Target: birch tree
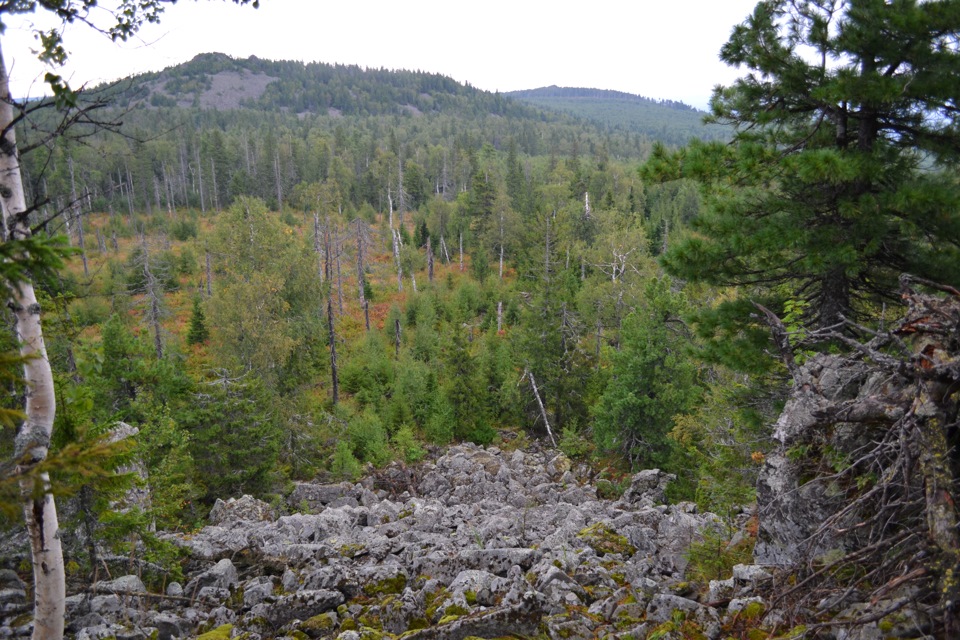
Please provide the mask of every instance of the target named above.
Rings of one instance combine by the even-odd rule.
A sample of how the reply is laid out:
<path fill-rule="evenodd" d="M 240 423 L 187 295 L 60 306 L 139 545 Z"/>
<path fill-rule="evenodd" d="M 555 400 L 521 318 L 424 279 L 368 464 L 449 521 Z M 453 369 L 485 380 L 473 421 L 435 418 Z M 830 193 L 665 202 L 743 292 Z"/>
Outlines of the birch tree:
<path fill-rule="evenodd" d="M 26 385 L 24 417 L 18 426 L 14 452 L 13 470 L 21 477 L 22 500 L 34 571 L 34 640 L 63 638 L 65 603 L 65 571 L 58 531 L 58 517 L 47 473 L 33 473 L 46 459 L 52 436 L 56 407 L 52 373 L 43 338 L 40 309 L 31 279 L 29 263 L 52 265 L 58 254 L 32 239 L 28 219 L 30 211 L 26 201 L 14 126 L 29 114 L 29 106 L 13 99 L 0 39 L 0 200 L 3 223 L 2 251 L 13 264 L 3 266 L 9 282 L 10 306 L 14 312 L 16 333 L 19 339 Z M 156 22 L 163 8 L 163 0 L 122 0 L 113 11 L 97 11 L 97 0 L 61 0 L 55 3 L 36 0 L 4 0 L 0 5 L 0 34 L 15 15 L 45 14 L 66 23 L 85 24 L 114 40 L 125 40 L 135 33 L 144 22 Z M 36 55 L 50 68 L 44 79 L 53 91 L 55 105 L 63 110 L 75 107 L 77 94 L 54 69 L 66 61 L 67 53 L 63 41 L 63 28 L 37 33 L 41 46 Z M 258 4 L 258 0 L 232 0 L 238 4 Z"/>

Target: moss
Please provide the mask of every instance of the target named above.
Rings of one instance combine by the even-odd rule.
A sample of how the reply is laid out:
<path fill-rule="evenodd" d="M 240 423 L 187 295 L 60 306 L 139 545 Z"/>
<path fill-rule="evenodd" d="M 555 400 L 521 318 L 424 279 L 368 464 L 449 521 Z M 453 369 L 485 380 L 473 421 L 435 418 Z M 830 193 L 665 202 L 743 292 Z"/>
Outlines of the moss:
<path fill-rule="evenodd" d="M 460 616 L 469 614 L 471 612 L 469 610 L 463 607 L 456 604 L 452 604 L 444 610 L 444 616 Z"/>
<path fill-rule="evenodd" d="M 681 624 L 679 631 L 684 640 L 708 640 L 707 636 L 699 626 L 693 622 L 688 620 Z"/>
<path fill-rule="evenodd" d="M 636 552 L 636 548 L 630 544 L 626 537 L 618 534 L 607 524 L 601 522 L 590 526 L 579 532 L 577 536 L 600 555 L 609 554 L 619 554 L 630 557 Z"/>
<path fill-rule="evenodd" d="M 475 606 L 477 601 L 477 595 L 475 591 L 471 590 L 465 590 L 464 595 L 465 599 L 468 605 Z"/>
<path fill-rule="evenodd" d="M 425 618 L 414 618 L 408 622 L 408 630 L 413 631 L 424 629 L 429 627 L 429 621 Z"/>
<path fill-rule="evenodd" d="M 746 634 L 746 640 L 767 640 L 770 638 L 770 634 L 768 631 L 758 628 L 754 628 L 748 630 Z"/>
<path fill-rule="evenodd" d="M 339 549 L 339 554 L 344 557 L 349 558 L 354 558 L 367 552 L 365 545 L 359 544 L 344 544 Z"/>
<path fill-rule="evenodd" d="M 407 583 L 407 577 L 401 573 L 391 578 L 386 578 L 377 582 L 364 585 L 363 590 L 364 594 L 369 597 L 373 597 L 392 594 L 398 594 L 402 593 Z"/>
<path fill-rule="evenodd" d="M 395 637 L 391 634 L 386 633 L 379 629 L 368 627 L 362 627 L 359 632 L 361 640 L 382 640 Z"/>
<path fill-rule="evenodd" d="M 358 630 L 358 626 L 355 620 L 351 618 L 345 618 L 340 625 L 340 632 L 349 631 L 354 631 Z"/>
<path fill-rule="evenodd" d="M 438 610 L 441 604 L 449 598 L 449 593 L 445 588 L 441 588 L 436 591 L 431 593 L 427 593 L 424 599 L 425 603 L 425 611 L 427 619 L 432 620 L 436 619 Z"/>
<path fill-rule="evenodd" d="M 439 620 L 438 625 L 444 625 L 452 622 L 460 618 L 462 615 L 445 615 Z"/>
<path fill-rule="evenodd" d="M 752 621 L 757 620 L 765 613 L 766 608 L 762 602 L 751 602 L 741 611 L 741 618 Z"/>
<path fill-rule="evenodd" d="M 233 624 L 225 624 L 206 633 L 202 634 L 197 637 L 197 640 L 230 640 Z"/>
<path fill-rule="evenodd" d="M 611 579 L 620 587 L 626 586 L 627 582 L 624 573 L 620 572 L 614 572 L 610 574 Z"/>
<path fill-rule="evenodd" d="M 330 631 L 335 627 L 336 619 L 331 614 L 325 613 L 310 618 L 300 624 L 300 629 L 306 632 L 310 635 L 310 632 L 316 632 L 319 634 L 325 631 Z"/>
<path fill-rule="evenodd" d="M 371 629 L 382 630 L 383 626 L 382 622 L 377 615 L 362 615 L 357 618 L 362 628 L 369 628 Z"/>

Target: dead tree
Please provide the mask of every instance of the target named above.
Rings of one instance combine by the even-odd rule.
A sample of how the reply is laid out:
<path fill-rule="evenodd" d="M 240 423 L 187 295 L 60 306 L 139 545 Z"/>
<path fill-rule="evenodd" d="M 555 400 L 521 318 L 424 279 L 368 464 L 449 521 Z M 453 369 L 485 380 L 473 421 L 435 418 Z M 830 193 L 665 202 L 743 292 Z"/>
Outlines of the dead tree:
<path fill-rule="evenodd" d="M 357 275 L 359 302 L 364 313 L 366 331 L 370 331 L 369 305 L 365 292 L 366 282 L 364 264 L 364 249 L 369 243 L 369 229 L 365 223 L 358 217 L 355 221 L 356 226 L 357 256 Z"/>
<path fill-rule="evenodd" d="M 326 284 L 327 293 L 326 298 L 329 346 L 330 352 L 332 393 L 332 403 L 335 407 L 338 402 L 339 379 L 338 374 L 336 343 L 337 339 L 336 335 L 333 308 L 332 286 L 331 269 L 332 271 L 331 258 L 335 249 L 331 247 L 331 238 L 329 217 L 327 218 L 325 228 L 325 258 L 324 262 L 327 286 Z"/>

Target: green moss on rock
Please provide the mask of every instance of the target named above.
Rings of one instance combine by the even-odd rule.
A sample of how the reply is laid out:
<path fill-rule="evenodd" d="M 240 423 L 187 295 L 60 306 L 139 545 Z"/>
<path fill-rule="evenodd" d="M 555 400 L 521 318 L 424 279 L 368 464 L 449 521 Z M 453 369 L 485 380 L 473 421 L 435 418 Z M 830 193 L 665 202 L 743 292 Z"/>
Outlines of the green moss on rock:
<path fill-rule="evenodd" d="M 202 634 L 197 637 L 197 640 L 230 640 L 233 624 L 225 624 L 206 633 Z"/>
<path fill-rule="evenodd" d="M 633 555 L 636 551 L 635 547 L 631 545 L 625 536 L 617 534 L 610 526 L 605 523 L 600 522 L 585 528 L 576 535 L 596 552 L 600 555 L 611 554 L 620 554 L 628 557 Z"/>
<path fill-rule="evenodd" d="M 387 578 L 380 581 L 364 585 L 363 590 L 364 594 L 370 597 L 374 597 L 386 595 L 394 595 L 402 593 L 407 583 L 407 577 L 403 574 L 399 574 L 391 578 Z"/>

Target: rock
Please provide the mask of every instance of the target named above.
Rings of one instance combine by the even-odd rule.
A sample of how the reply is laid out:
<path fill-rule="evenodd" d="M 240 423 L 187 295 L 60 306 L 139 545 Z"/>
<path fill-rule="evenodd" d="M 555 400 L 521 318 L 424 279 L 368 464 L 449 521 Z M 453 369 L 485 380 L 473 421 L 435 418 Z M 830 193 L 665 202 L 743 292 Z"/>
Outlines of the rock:
<path fill-rule="evenodd" d="M 147 592 L 145 585 L 139 577 L 134 575 L 120 576 L 114 580 L 95 582 L 92 588 L 93 593 L 108 594 L 142 594 Z"/>
<path fill-rule="evenodd" d="M 513 636 L 536 635 L 543 615 L 539 596 L 533 592 L 527 592 L 520 603 L 509 607 L 496 608 L 471 616 L 455 619 L 445 624 L 404 635 L 404 640 L 442 640 L 467 637 L 494 638 L 504 636 Z"/>
<path fill-rule="evenodd" d="M 123 604 L 119 596 L 112 594 L 110 595 L 104 595 L 96 596 L 90 599 L 90 608 L 91 612 L 104 616 L 121 612 L 124 609 Z"/>
<path fill-rule="evenodd" d="M 158 640 L 172 640 L 175 638 L 179 638 L 185 634 L 186 628 L 185 622 L 178 616 L 168 613 L 156 613 L 148 619 L 150 625 L 156 628 L 158 632 Z"/>
<path fill-rule="evenodd" d="M 76 636 L 76 640 L 104 640 L 111 637 L 115 638 L 117 634 L 124 631 L 124 627 L 118 624 L 100 624 L 95 626 L 81 629 Z"/>
<path fill-rule="evenodd" d="M 287 500 L 289 506 L 293 509 L 303 509 L 311 512 L 320 510 L 337 500 L 353 492 L 353 486 L 348 483 L 330 484 L 297 483 Z"/>
<path fill-rule="evenodd" d="M 243 586 L 243 602 L 246 607 L 252 607 L 264 601 L 269 597 L 273 595 L 274 587 L 274 582 L 270 577 L 264 576 L 260 576 L 247 582 Z"/>
<path fill-rule="evenodd" d="M 266 503 L 244 494 L 240 499 L 231 498 L 225 502 L 218 498 L 210 512 L 208 519 L 211 524 L 222 526 L 230 526 L 239 521 L 254 522 L 271 521 L 275 519 L 274 510 Z"/>
<path fill-rule="evenodd" d="M 323 613 L 334 610 L 344 602 L 344 597 L 339 591 L 325 590 L 312 590 L 308 591 L 301 591 L 292 595 L 280 597 L 270 604 L 263 603 L 257 605 L 251 609 L 251 613 L 264 617 L 273 627 L 280 627 L 295 619 L 304 620 Z"/>
<path fill-rule="evenodd" d="M 623 504 L 641 507 L 658 505 L 666 502 L 665 492 L 668 484 L 677 478 L 674 474 L 669 474 L 657 469 L 648 469 L 635 474 L 631 480 L 630 485 L 621 498 Z"/>
<path fill-rule="evenodd" d="M 238 584 L 238 575 L 237 570 L 233 563 L 228 559 L 223 559 L 216 563 L 213 567 L 202 573 L 190 581 L 185 588 L 185 593 L 190 596 L 197 593 L 204 588 L 209 587 L 224 589 L 228 590 Z"/>

